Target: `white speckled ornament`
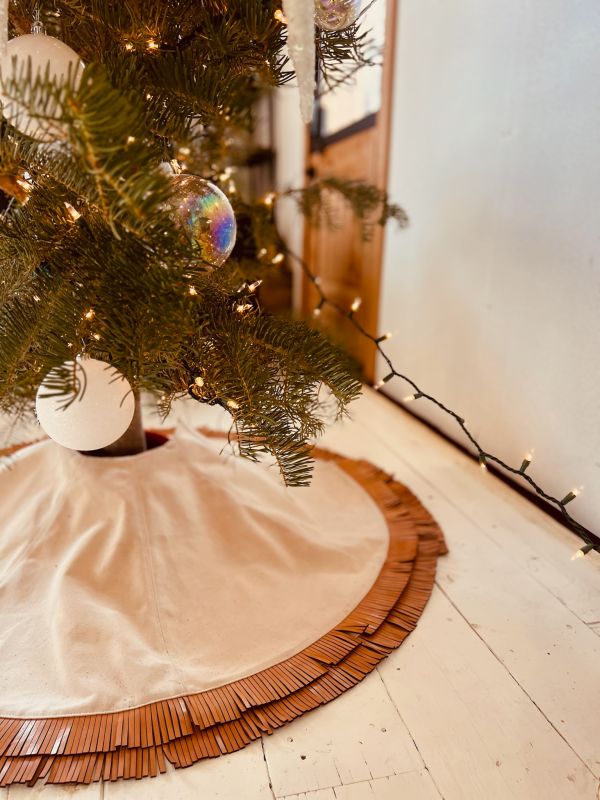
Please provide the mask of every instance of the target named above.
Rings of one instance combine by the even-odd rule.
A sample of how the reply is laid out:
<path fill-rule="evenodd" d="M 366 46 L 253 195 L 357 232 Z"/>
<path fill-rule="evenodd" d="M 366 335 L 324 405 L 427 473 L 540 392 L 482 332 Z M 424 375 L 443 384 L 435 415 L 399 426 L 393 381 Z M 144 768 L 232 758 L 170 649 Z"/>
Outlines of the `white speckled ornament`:
<path fill-rule="evenodd" d="M 46 98 L 36 92 L 34 96 L 29 88 L 24 91 L 22 98 L 16 99 L 11 95 L 11 86 L 32 79 L 50 80 L 58 86 L 64 86 L 70 83 L 76 87 L 81 77 L 83 65 L 78 54 L 62 41 L 44 33 L 42 24 L 37 19 L 34 23 L 31 34 L 15 37 L 8 42 L 0 59 L 0 96 L 4 117 L 22 133 L 42 142 L 50 142 L 64 137 L 64 132 L 59 122 L 39 117 L 35 114 L 43 115 Z"/>
<path fill-rule="evenodd" d="M 49 437 L 66 448 L 82 451 L 97 450 L 111 445 L 124 434 L 133 419 L 135 408 L 135 399 L 129 383 L 112 365 L 100 360 L 88 358 L 79 358 L 75 361 L 67 362 L 47 374 L 37 393 L 36 402 L 36 413 L 41 426 Z M 58 394 L 60 372 L 67 369 L 74 369 L 76 389 L 74 394 Z"/>

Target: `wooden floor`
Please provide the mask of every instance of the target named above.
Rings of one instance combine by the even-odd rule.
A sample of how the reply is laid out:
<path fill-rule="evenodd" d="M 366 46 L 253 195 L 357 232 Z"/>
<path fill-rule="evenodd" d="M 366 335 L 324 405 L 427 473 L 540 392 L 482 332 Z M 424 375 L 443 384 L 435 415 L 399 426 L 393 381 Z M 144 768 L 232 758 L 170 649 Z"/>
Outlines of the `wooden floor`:
<path fill-rule="evenodd" d="M 347 455 L 368 458 L 407 484 L 438 519 L 444 530 L 451 552 L 439 562 L 436 589 L 418 626 L 407 642 L 368 678 L 338 700 L 307 715 L 240 752 L 153 779 L 85 787 L 15 787 L 0 794 L 0 800 L 28 797 L 123 800 L 348 800 L 597 800 L 600 792 L 600 559 L 595 553 L 574 562 L 569 559 L 579 545 L 578 540 L 497 479 L 483 472 L 460 452 L 372 391 L 355 406 L 354 420 L 331 430 L 323 444 Z M 189 402 L 181 410 L 190 422 L 220 424 L 219 412 Z"/>

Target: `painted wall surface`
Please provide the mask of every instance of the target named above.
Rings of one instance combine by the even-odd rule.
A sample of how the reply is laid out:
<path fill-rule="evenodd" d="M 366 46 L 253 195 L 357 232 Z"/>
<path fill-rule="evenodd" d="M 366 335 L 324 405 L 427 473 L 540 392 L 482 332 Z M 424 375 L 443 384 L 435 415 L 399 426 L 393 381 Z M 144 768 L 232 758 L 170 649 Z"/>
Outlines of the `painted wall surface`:
<path fill-rule="evenodd" d="M 388 349 L 396 365 L 462 414 L 487 448 L 518 465 L 526 451 L 535 448 L 531 472 L 561 497 L 575 485 L 585 489 L 570 509 L 596 531 L 600 526 L 600 110 L 600 1 L 588 0 L 400 0 L 389 191 L 407 209 L 412 225 L 406 232 L 387 231 L 380 329 L 395 332 Z M 454 435 L 458 429 L 418 400 L 411 408 Z M 410 392 L 407 387 L 391 382 L 385 391 L 399 400 Z"/>

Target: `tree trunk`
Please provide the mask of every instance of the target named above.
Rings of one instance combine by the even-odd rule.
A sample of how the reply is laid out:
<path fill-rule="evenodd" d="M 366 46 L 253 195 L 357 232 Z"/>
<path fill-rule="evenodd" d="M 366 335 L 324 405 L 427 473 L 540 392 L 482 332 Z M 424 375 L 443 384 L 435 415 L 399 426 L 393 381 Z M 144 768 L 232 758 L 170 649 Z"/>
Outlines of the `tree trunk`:
<path fill-rule="evenodd" d="M 90 455 L 111 457 L 135 455 L 147 450 L 147 446 L 146 437 L 142 422 L 142 409 L 139 395 L 135 395 L 135 409 L 133 418 L 129 427 L 120 438 L 110 445 L 100 450 L 89 452 Z"/>

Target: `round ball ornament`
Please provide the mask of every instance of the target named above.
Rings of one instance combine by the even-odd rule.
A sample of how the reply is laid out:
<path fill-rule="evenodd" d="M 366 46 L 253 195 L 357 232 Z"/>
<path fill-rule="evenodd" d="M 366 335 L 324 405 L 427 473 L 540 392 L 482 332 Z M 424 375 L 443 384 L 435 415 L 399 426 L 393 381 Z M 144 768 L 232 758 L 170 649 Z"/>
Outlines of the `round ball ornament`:
<path fill-rule="evenodd" d="M 37 90 L 31 90 L 37 77 L 43 82 L 49 80 L 59 87 L 70 85 L 76 88 L 81 78 L 83 66 L 79 55 L 63 42 L 54 37 L 46 35 L 41 24 L 37 21 L 32 28 L 33 33 L 13 38 L 8 42 L 4 56 L 0 60 L 0 97 L 4 117 L 22 133 L 42 142 L 50 142 L 64 137 L 64 132 L 58 121 L 43 118 L 47 98 Z M 14 98 L 14 88 L 23 85 L 19 99 Z"/>
<path fill-rule="evenodd" d="M 131 386 L 116 368 L 103 361 L 90 358 L 79 358 L 75 361 L 66 362 L 48 373 L 38 390 L 36 400 L 36 413 L 41 426 L 49 437 L 66 448 L 82 451 L 91 451 L 101 449 L 112 444 L 126 432 L 134 416 L 135 402 Z M 66 371 L 72 374 L 75 391 L 65 394 L 63 389 Z"/>
<path fill-rule="evenodd" d="M 218 187 L 203 178 L 189 174 L 173 175 L 175 187 L 170 206 L 175 220 L 187 234 L 202 260 L 216 267 L 221 266 L 232 252 L 236 239 L 236 219 L 228 198 Z"/>
<path fill-rule="evenodd" d="M 328 31 L 337 31 L 348 27 L 356 22 L 360 12 L 361 4 L 360 0 L 315 0 L 315 20 L 317 25 L 322 29 Z"/>

